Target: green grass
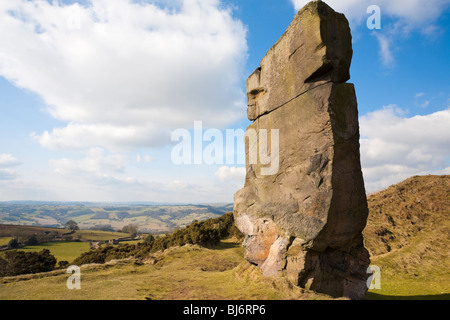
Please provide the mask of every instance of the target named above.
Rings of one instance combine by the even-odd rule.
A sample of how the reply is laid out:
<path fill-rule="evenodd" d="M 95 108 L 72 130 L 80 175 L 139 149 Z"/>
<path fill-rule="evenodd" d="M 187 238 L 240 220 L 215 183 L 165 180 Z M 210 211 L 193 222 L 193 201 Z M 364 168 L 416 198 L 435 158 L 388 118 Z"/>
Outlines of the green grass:
<path fill-rule="evenodd" d="M 244 259 L 241 245 L 230 241 L 224 241 L 217 247 L 210 249 L 193 246 L 175 247 L 162 252 L 154 253 L 141 263 L 136 264 L 134 259 L 114 261 L 101 265 L 82 265 L 82 290 L 68 290 L 66 286 L 68 275 L 62 270 L 34 275 L 26 275 L 0 279 L 0 299 L 42 299 L 57 300 L 72 299 L 103 300 L 107 299 L 136 300 L 144 299 L 163 300 L 195 299 L 256 300 L 303 299 L 331 299 L 325 295 L 321 295 L 290 285 L 286 280 L 262 278 L 260 269 L 247 263 Z M 449 276 L 446 271 L 426 261 L 421 261 L 424 266 L 422 272 L 417 273 L 416 265 L 399 272 L 397 259 L 406 259 L 409 248 L 405 248 L 406 253 L 398 252 L 374 259 L 372 263 L 381 267 L 381 290 L 371 290 L 367 295 L 367 299 L 449 299 Z M 46 248 L 58 255 L 58 259 L 71 261 L 68 254 L 76 250 L 76 244 L 87 244 L 85 243 L 54 243 Z M 46 247 L 42 245 L 27 249 L 38 251 Z"/>
<path fill-rule="evenodd" d="M 128 241 L 120 241 L 120 244 L 127 244 L 134 245 L 138 243 L 144 242 L 144 240 L 132 240 Z"/>
<path fill-rule="evenodd" d="M 0 246 L 7 245 L 11 239 L 14 239 L 11 237 L 0 237 Z"/>
<path fill-rule="evenodd" d="M 26 239 L 26 238 L 36 234 L 36 235 L 41 236 L 48 232 L 58 233 L 59 235 L 68 234 L 71 232 L 67 229 L 57 228 L 52 228 L 32 226 L 0 225 L 0 239 L 9 238 L 18 236 L 20 240 L 21 239 Z M 86 241 L 93 240 L 93 241 L 108 240 L 127 237 L 129 236 L 129 234 L 120 232 L 107 231 L 87 230 L 77 230 L 72 234 L 70 234 L 73 238 L 78 238 Z"/>
<path fill-rule="evenodd" d="M 448 252 L 448 240 L 443 236 L 450 228 L 450 221 L 446 221 L 438 225 L 432 225 L 424 229 L 407 245 L 401 248 L 380 256 L 373 257 L 371 264 L 379 266 L 381 270 L 381 290 L 372 289 L 367 296 L 370 299 L 405 299 L 412 300 L 441 299 L 450 300 L 450 275 L 448 271 L 450 264 Z"/>
<path fill-rule="evenodd" d="M 87 214 L 74 217 L 73 217 L 70 219 L 78 223 L 85 222 L 85 221 L 90 219 L 91 217 L 95 216 L 95 213 L 90 213 L 92 214 Z"/>
<path fill-rule="evenodd" d="M 450 175 L 436 176 L 429 175 L 412 177 L 368 197 L 369 213 L 367 225 L 363 233 L 366 247 L 372 255 L 372 264 L 381 267 L 381 290 L 371 290 L 366 297 L 372 299 L 443 299 L 450 300 L 450 275 L 448 271 L 450 267 L 449 251 L 450 213 Z"/>
<path fill-rule="evenodd" d="M 122 260 L 100 265 L 87 265 L 81 267 L 81 290 L 67 290 L 66 283 L 68 276 L 64 270 L 60 270 L 42 274 L 20 276 L 0 279 L 0 299 L 19 299 L 74 300 L 79 299 L 94 300 L 119 299 L 123 300 L 162 299 L 166 300 L 181 299 L 221 299 L 232 300 L 243 299 L 247 300 L 282 299 L 328 299 L 328 296 L 315 294 L 289 285 L 282 279 L 275 280 L 263 279 L 259 269 L 247 263 L 242 257 L 242 249 L 240 245 L 232 242 L 223 242 L 218 248 L 210 249 L 193 246 L 177 247 L 155 254 L 142 264 L 136 264 L 134 260 Z"/>
<path fill-rule="evenodd" d="M 132 205 L 127 206 L 113 205 L 113 210 L 104 210 L 111 205 L 105 204 L 79 205 L 63 204 L 59 205 L 47 204 L 22 204 L 22 211 L 14 204 L 0 204 L 1 217 L 0 218 L 0 223 L 20 225 L 63 225 L 69 219 L 74 220 L 82 228 L 88 229 L 100 224 L 105 225 L 110 225 L 117 230 L 130 223 L 137 224 L 141 230 L 151 230 L 154 232 L 169 232 L 174 230 L 176 222 L 171 218 L 181 219 L 182 223 L 178 227 L 190 222 L 194 219 L 201 219 L 212 216 L 217 217 L 217 210 L 222 211 L 225 209 L 210 210 L 202 206 L 189 205 L 183 206 L 176 205 L 172 206 Z M 108 218 L 104 219 L 92 219 L 97 213 L 108 213 Z M 129 216 L 123 219 L 119 219 L 118 213 L 122 211 L 128 212 Z M 191 215 L 192 220 L 182 218 L 186 215 Z M 7 221 L 9 217 L 18 219 L 11 221 Z M 164 215 L 164 219 L 157 216 Z M 84 212 L 75 212 L 83 209 Z M 0 237 L 2 231 L 0 226 Z M 20 216 L 16 215 L 20 212 Z"/>
<path fill-rule="evenodd" d="M 207 219 L 214 216 L 209 213 L 192 213 L 180 219 L 172 219 L 172 222 L 176 223 L 177 225 L 184 226 L 190 223 L 195 220 L 201 221 Z"/>
<path fill-rule="evenodd" d="M 85 230 L 76 230 L 71 236 L 74 238 L 84 240 L 81 242 L 48 242 L 33 246 L 28 246 L 18 249 L 24 251 L 31 251 L 36 252 L 47 248 L 56 257 L 58 261 L 68 261 L 69 263 L 79 256 L 90 249 L 88 240 L 99 241 L 103 241 L 120 238 L 124 238 L 129 236 L 129 234 L 125 233 L 103 231 Z M 7 226 L 1 226 L 0 230 L 5 234 L 20 234 L 22 239 L 36 233 L 42 234 L 46 231 L 52 231 L 56 230 L 60 233 L 68 233 L 70 230 L 60 229 L 52 229 L 43 227 Z M 13 237 L 0 237 L 0 245 L 7 245 L 9 241 Z"/>
<path fill-rule="evenodd" d="M 39 245 L 31 246 L 27 246 L 18 250 L 23 251 L 34 252 L 38 252 L 44 249 L 48 249 L 54 255 L 58 261 L 68 261 L 69 263 L 83 253 L 89 250 L 89 243 L 85 242 L 52 242 L 48 243 L 44 243 Z"/>
<path fill-rule="evenodd" d="M 79 237 L 83 240 L 88 240 L 99 241 L 110 240 L 120 238 L 128 237 L 130 235 L 126 233 L 116 232 L 103 231 L 87 230 L 76 230 L 74 234 L 72 236 L 76 238 Z"/>
<path fill-rule="evenodd" d="M 450 300 L 450 276 L 447 269 L 435 266 L 429 261 L 423 261 L 422 266 L 411 266 L 405 265 L 400 267 L 397 260 L 408 256 L 399 253 L 376 258 L 371 263 L 379 266 L 381 270 L 381 289 L 373 289 L 368 292 L 367 298 L 381 300 L 395 300 L 400 299 L 405 300 L 431 300 Z"/>
<path fill-rule="evenodd" d="M 230 242 L 222 242 L 221 246 L 211 249 L 189 246 L 174 248 L 154 254 L 141 264 L 131 260 L 117 261 L 102 265 L 82 266 L 82 290 L 68 290 L 66 286 L 67 274 L 62 270 L 36 275 L 27 275 L 0 279 L 0 299 L 170 299 L 240 299 L 244 300 L 259 299 L 328 299 L 326 295 L 319 295 L 290 285 L 283 279 L 274 280 L 262 278 L 260 269 L 245 262 L 241 245 Z M 449 247 L 448 235 L 450 228 L 449 209 L 449 180 L 446 176 L 409 179 L 404 183 L 369 197 L 370 214 L 368 224 L 364 232 L 365 244 L 372 254 L 371 264 L 381 267 L 381 290 L 373 289 L 365 296 L 369 299 L 409 300 L 440 299 L 450 300 Z M 105 240 L 121 237 L 118 233 L 94 231 L 78 231 L 73 236 L 80 236 L 84 239 Z M 0 226 L 0 236 L 8 237 L 17 233 L 17 227 Z M 39 229 L 20 226 L 21 232 L 32 234 Z M 75 247 L 61 248 L 60 255 L 68 255 Z M 148 216 L 144 223 L 157 223 Z M 58 260 L 71 260 L 60 256 Z M 175 222 L 183 223 L 183 217 Z M 192 212 L 189 219 L 197 216 Z M 48 248 L 54 255 L 54 248 Z M 43 250 L 42 245 L 35 250 Z M 66 230 L 58 229 L 60 233 Z"/>
<path fill-rule="evenodd" d="M 4 225 L 0 224 L 0 237 L 17 237 L 15 236 L 23 237 L 27 237 L 36 234 L 43 234 L 46 232 L 52 232 L 60 234 L 68 233 L 70 231 L 66 229 L 56 228 L 52 228 L 35 226 L 11 225 Z"/>

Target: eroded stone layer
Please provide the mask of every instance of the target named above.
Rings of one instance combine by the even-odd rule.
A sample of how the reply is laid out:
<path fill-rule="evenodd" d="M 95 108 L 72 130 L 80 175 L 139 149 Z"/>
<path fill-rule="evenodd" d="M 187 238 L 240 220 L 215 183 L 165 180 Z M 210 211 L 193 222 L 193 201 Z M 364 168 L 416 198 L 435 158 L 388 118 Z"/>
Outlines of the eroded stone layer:
<path fill-rule="evenodd" d="M 247 130 L 258 133 L 257 141 L 246 140 L 247 171 L 245 186 L 235 194 L 234 209 L 236 225 L 245 234 L 244 247 L 247 260 L 261 267 L 263 274 L 267 276 L 283 275 L 296 284 L 336 296 L 362 298 L 367 290 L 366 284 L 369 256 L 363 245 L 362 234 L 367 218 L 368 210 L 360 163 L 358 113 L 354 86 L 347 83 L 352 52 L 350 31 L 347 20 L 320 1 L 313 1 L 301 9 L 285 33 L 263 59 L 260 67 L 247 80 L 248 110 L 249 119 L 254 121 Z M 257 147 L 264 128 L 268 132 L 274 129 L 279 129 L 279 142 L 277 147 L 270 144 L 271 152 L 278 152 L 278 171 L 267 176 L 263 169 L 268 165 L 248 162 Z"/>

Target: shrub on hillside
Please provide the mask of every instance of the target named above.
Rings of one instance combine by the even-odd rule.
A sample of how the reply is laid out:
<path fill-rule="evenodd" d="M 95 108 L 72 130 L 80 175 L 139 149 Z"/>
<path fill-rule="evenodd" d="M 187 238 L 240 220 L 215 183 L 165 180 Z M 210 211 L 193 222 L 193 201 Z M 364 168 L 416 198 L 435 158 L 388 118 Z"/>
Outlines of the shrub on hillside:
<path fill-rule="evenodd" d="M 19 242 L 17 238 L 14 238 L 10 240 L 7 245 L 7 249 L 15 249 L 19 247 Z"/>
<path fill-rule="evenodd" d="M 164 236 L 156 237 L 149 235 L 144 242 L 133 245 L 129 244 L 114 246 L 108 245 L 84 253 L 75 260 L 72 264 L 79 265 L 93 263 L 103 263 L 115 259 L 122 259 L 130 257 L 143 258 L 150 253 L 164 250 L 170 247 L 181 246 L 188 244 L 196 244 L 202 246 L 213 246 L 219 244 L 220 240 L 225 238 L 232 237 L 242 238 L 242 235 L 234 224 L 233 213 L 228 213 L 216 219 L 209 219 L 201 222 L 195 221 L 184 228 Z"/>
<path fill-rule="evenodd" d="M 3 256 L 0 259 L 0 276 L 13 276 L 23 274 L 35 273 L 52 271 L 54 268 L 57 260 L 50 252 L 49 250 L 45 249 L 39 252 L 27 252 L 14 250 L 5 252 Z"/>
<path fill-rule="evenodd" d="M 39 241 L 36 235 L 32 235 L 26 239 L 25 243 L 27 246 L 31 246 L 39 244 Z"/>
<path fill-rule="evenodd" d="M 89 230 L 102 231 L 114 232 L 115 231 L 113 227 L 109 224 L 105 224 L 103 225 L 96 225 L 89 228 Z"/>

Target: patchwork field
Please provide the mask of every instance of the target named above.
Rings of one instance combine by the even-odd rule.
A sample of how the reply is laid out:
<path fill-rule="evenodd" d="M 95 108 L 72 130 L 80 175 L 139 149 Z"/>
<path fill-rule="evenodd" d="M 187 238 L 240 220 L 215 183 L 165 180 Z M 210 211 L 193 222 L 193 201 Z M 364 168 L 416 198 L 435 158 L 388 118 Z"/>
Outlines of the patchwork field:
<path fill-rule="evenodd" d="M 89 241 L 105 241 L 126 238 L 131 235 L 127 233 L 90 230 L 77 230 L 72 233 L 65 229 L 51 228 L 28 226 L 0 225 L 0 246 L 6 246 L 12 238 L 17 238 L 22 241 L 32 235 L 37 235 L 38 237 L 46 235 L 51 239 L 53 234 L 65 237 L 66 236 L 77 241 L 62 241 L 62 239 L 41 243 L 34 245 L 22 246 L 17 250 L 33 252 L 37 252 L 47 248 L 53 254 L 58 261 L 66 261 L 70 262 L 84 252 L 88 251 L 90 248 Z M 123 241 L 127 243 L 135 243 L 140 240 L 134 241 Z"/>
<path fill-rule="evenodd" d="M 150 233 L 166 233 L 185 226 L 194 220 L 201 220 L 218 217 L 224 213 L 232 211 L 232 205 L 150 205 L 132 204 L 120 205 L 88 203 L 79 204 L 73 203 L 44 203 L 22 202 L 1 202 L 0 207 L 0 224 L 15 225 L 58 227 L 63 226 L 67 221 L 72 220 L 76 222 L 80 229 L 100 229 L 114 231 L 120 230 L 125 226 L 131 224 L 137 225 L 140 231 Z"/>
<path fill-rule="evenodd" d="M 68 261 L 69 263 L 79 256 L 84 252 L 89 251 L 90 247 L 88 242 L 51 242 L 49 243 L 45 243 L 33 246 L 28 246 L 19 249 L 22 251 L 31 252 L 38 252 L 44 249 L 50 250 L 51 254 L 54 255 L 58 262 L 61 261 Z"/>
<path fill-rule="evenodd" d="M 81 270 L 81 290 L 68 290 L 66 284 L 68 276 L 63 269 L 44 274 L 28 275 L 0 279 L 0 299 L 32 299 L 67 300 L 87 299 L 92 300 L 117 299 L 126 300 L 161 299 L 165 300 L 206 299 L 244 300 L 289 299 L 330 299 L 330 297 L 313 293 L 294 287 L 281 279 L 277 280 L 262 279 L 259 269 L 245 262 L 240 244 L 232 241 L 223 241 L 221 245 L 213 249 L 209 249 L 196 246 L 176 247 L 154 255 L 142 263 L 138 263 L 133 259 L 114 261 L 101 265 L 84 265 Z"/>
<path fill-rule="evenodd" d="M 326 295 L 319 294 L 293 286 L 282 279 L 267 279 L 262 277 L 259 269 L 247 263 L 243 258 L 242 248 L 240 244 L 229 240 L 224 242 L 218 247 L 211 249 L 194 246 L 177 247 L 153 255 L 141 263 L 137 263 L 136 259 L 114 260 L 104 264 L 83 265 L 81 271 L 81 290 L 70 290 L 65 286 L 68 276 L 64 269 L 35 275 L 26 275 L 0 279 L 0 299 L 93 300 L 141 300 L 145 299 L 158 300 L 194 300 L 198 299 L 243 300 L 283 300 L 287 299 L 314 300 L 333 299 Z M 383 268 L 381 282 L 382 290 L 370 290 L 366 299 L 439 299 L 448 300 L 450 297 L 447 290 L 442 295 L 440 290 L 449 289 L 444 285 L 449 278 L 428 278 L 421 276 L 406 277 L 399 272 L 388 271 L 389 260 L 380 259 L 375 262 Z M 445 276 L 445 270 L 441 270 L 441 276 Z"/>
<path fill-rule="evenodd" d="M 281 278 L 273 279 L 262 278 L 259 269 L 244 260 L 241 242 L 229 239 L 212 248 L 189 245 L 171 248 L 151 254 L 141 261 L 133 258 L 112 261 L 102 264 L 89 264 L 82 266 L 82 290 L 68 290 L 66 286 L 67 276 L 64 269 L 39 274 L 0 278 L 0 299 L 48 299 L 52 300 L 71 299 L 153 299 L 227 299 L 231 300 L 328 299 L 332 298 L 293 286 Z M 400 299 L 413 300 L 450 300 L 449 250 L 450 228 L 450 176 L 426 176 L 412 178 L 368 197 L 369 217 L 364 233 L 365 245 L 371 254 L 371 264 L 380 267 L 380 289 L 372 288 L 366 295 L 367 299 L 386 300 Z M 83 244 L 68 243 L 64 244 L 50 244 L 50 250 L 61 259 L 69 261 L 72 256 L 85 249 Z M 97 237 L 108 238 L 116 233 L 96 233 L 92 231 L 77 231 L 82 238 Z M 1 241 L 5 242 L 8 235 L 0 228 Z M 171 219 L 173 215 L 163 214 L 161 219 Z M 25 250 L 38 250 L 43 247 L 37 246 Z"/>

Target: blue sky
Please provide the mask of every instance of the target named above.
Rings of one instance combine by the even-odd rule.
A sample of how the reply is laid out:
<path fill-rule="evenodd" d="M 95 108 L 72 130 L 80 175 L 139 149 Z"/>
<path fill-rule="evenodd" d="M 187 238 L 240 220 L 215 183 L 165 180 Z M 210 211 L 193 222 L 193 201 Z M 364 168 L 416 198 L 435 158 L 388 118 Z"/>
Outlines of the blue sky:
<path fill-rule="evenodd" d="M 68 1 L 35 1 L 9 0 L 0 3 L 0 200 L 105 201 L 153 201 L 190 203 L 207 202 L 233 202 L 233 193 L 243 186 L 245 172 L 243 164 L 175 165 L 170 157 L 174 146 L 169 134 L 179 128 L 191 130 L 195 121 L 202 121 L 204 129 L 245 129 L 250 122 L 246 118 L 245 82 L 268 50 L 283 33 L 296 13 L 308 1 L 298 0 L 200 0 L 138 1 L 116 0 Z M 326 0 L 336 11 L 345 13 L 351 24 L 354 51 L 350 82 L 355 84 L 360 118 L 362 166 L 367 192 L 374 192 L 413 175 L 432 174 L 450 174 L 450 66 L 448 59 L 450 48 L 450 0 L 372 0 Z M 381 29 L 369 30 L 366 23 L 371 14 L 366 11 L 370 5 L 378 5 L 381 10 Z"/>

